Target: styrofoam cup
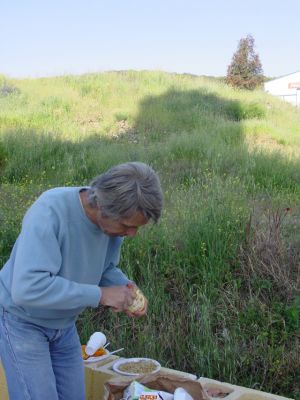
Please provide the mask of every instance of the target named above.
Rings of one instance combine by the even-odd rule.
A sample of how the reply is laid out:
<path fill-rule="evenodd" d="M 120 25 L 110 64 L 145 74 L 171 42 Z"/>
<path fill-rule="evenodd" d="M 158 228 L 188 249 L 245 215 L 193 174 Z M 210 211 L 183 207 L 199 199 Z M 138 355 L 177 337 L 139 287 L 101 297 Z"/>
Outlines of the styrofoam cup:
<path fill-rule="evenodd" d="M 101 332 L 94 332 L 89 339 L 85 349 L 86 354 L 91 356 L 92 355 L 101 347 L 103 347 L 106 343 L 107 340 L 105 335 Z"/>

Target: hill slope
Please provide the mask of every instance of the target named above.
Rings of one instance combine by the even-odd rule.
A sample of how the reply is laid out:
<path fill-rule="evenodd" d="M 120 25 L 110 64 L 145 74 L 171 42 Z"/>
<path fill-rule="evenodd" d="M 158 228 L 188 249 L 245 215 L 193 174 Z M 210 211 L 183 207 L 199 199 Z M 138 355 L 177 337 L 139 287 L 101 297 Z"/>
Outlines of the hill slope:
<path fill-rule="evenodd" d="M 125 346 L 127 356 L 148 356 L 158 359 L 167 366 L 238 384 L 296 397 L 297 365 L 299 368 L 299 287 L 300 213 L 298 202 L 300 191 L 300 112 L 288 105 L 259 91 L 252 92 L 236 91 L 219 81 L 210 78 L 152 72 L 125 71 L 89 75 L 27 80 L 9 80 L 0 77 L 0 152 L 1 180 L 0 220 L 2 228 L 0 235 L 0 251 L 1 265 L 5 262 L 19 230 L 21 219 L 26 209 L 40 192 L 51 186 L 84 184 L 113 164 L 129 160 L 140 160 L 151 164 L 160 174 L 165 194 L 165 211 L 160 225 L 144 229 L 134 240 L 126 241 L 121 261 L 122 269 L 143 288 L 150 301 L 149 315 L 143 320 L 134 322 L 125 317 L 102 310 L 96 314 L 89 310 L 77 321 L 83 342 L 93 330 L 103 329 L 114 346 Z"/>

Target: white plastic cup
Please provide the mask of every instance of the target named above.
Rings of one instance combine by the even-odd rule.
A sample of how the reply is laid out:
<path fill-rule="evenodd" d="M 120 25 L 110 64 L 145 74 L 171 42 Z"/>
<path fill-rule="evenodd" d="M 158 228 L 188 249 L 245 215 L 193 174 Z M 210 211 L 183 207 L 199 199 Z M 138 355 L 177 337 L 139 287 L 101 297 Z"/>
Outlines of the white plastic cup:
<path fill-rule="evenodd" d="M 89 339 L 85 349 L 86 354 L 90 356 L 94 354 L 99 348 L 104 346 L 105 345 L 107 340 L 105 335 L 101 332 L 94 332 Z"/>

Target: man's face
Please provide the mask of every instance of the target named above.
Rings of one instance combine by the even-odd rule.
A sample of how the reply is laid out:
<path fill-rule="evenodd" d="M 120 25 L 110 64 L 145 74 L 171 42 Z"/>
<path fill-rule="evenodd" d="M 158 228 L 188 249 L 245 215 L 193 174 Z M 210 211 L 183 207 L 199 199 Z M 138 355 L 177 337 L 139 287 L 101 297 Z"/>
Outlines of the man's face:
<path fill-rule="evenodd" d="M 106 234 L 110 236 L 127 236 L 132 237 L 136 235 L 138 228 L 144 225 L 149 221 L 142 213 L 138 212 L 131 217 L 123 219 L 115 220 L 111 218 L 102 216 L 100 211 L 97 215 L 97 224 L 100 229 Z"/>

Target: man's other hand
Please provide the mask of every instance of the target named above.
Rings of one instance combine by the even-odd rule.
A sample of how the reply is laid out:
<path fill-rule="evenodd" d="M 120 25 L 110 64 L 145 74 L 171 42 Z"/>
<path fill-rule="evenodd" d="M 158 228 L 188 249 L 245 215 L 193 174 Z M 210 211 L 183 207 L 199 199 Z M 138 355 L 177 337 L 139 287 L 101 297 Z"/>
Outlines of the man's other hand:
<path fill-rule="evenodd" d="M 119 312 L 124 311 L 131 306 L 135 297 L 134 289 L 125 285 L 121 286 L 101 287 L 102 296 L 101 294 L 100 304 L 106 306 L 111 307 L 115 312 Z"/>

